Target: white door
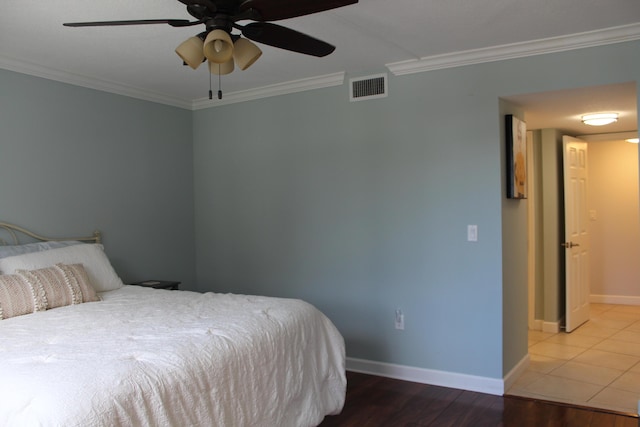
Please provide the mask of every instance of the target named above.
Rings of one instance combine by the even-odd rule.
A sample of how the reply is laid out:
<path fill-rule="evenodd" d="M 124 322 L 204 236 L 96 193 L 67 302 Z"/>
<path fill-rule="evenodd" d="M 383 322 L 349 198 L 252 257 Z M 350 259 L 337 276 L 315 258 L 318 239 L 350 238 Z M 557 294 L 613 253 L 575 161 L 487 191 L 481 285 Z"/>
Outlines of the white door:
<path fill-rule="evenodd" d="M 589 246 L 587 192 L 587 143 L 575 138 L 564 136 L 563 141 L 565 224 L 565 238 L 563 244 L 566 262 L 566 281 L 565 285 L 566 295 L 566 332 L 571 332 L 589 319 Z"/>

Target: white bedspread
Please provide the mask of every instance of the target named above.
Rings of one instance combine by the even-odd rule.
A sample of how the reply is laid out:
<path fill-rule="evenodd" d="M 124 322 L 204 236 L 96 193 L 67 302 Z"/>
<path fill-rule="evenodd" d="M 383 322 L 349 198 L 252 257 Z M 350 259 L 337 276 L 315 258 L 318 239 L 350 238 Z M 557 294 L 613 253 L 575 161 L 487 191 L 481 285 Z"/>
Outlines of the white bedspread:
<path fill-rule="evenodd" d="M 343 406 L 346 386 L 344 341 L 332 323 L 314 307 L 299 300 L 208 293 L 204 294 L 180 291 L 161 291 L 126 285 L 121 289 L 103 294 L 104 301 L 60 308 L 0 321 L 0 426 L 152 426 L 297 427 L 318 425 L 326 414 L 338 413 Z"/>

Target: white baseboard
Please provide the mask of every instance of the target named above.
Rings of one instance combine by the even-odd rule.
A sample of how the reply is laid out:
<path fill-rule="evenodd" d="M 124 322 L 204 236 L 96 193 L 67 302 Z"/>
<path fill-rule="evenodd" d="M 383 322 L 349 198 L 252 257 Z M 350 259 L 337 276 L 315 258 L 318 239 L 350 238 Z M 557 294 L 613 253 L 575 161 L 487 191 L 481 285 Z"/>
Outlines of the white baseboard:
<path fill-rule="evenodd" d="M 530 329 L 532 329 L 531 330 L 542 331 L 543 327 L 543 321 L 538 319 L 534 320 L 532 325 Z"/>
<path fill-rule="evenodd" d="M 558 333 L 560 330 L 560 326 L 561 322 L 547 322 L 538 319 L 533 321 L 532 330 L 534 330 L 552 333 Z"/>
<path fill-rule="evenodd" d="M 590 297 L 590 302 L 593 303 L 611 304 L 632 305 L 640 305 L 640 296 L 633 296 L 611 295 L 595 295 L 591 294 Z"/>
<path fill-rule="evenodd" d="M 516 366 L 505 376 L 504 383 L 504 390 L 506 391 L 510 389 L 513 385 L 519 376 L 520 377 L 526 371 L 529 366 L 530 362 L 530 357 L 527 353 Z"/>
<path fill-rule="evenodd" d="M 347 358 L 346 363 L 347 370 L 362 373 L 438 386 L 447 387 L 502 396 L 505 390 L 505 381 L 500 379 L 463 374 L 392 364 L 353 358 Z M 521 361 L 508 376 L 515 375 L 515 369 L 520 367 Z"/>
<path fill-rule="evenodd" d="M 545 332 L 554 333 L 558 333 L 560 330 L 560 322 L 542 322 L 542 331 Z"/>

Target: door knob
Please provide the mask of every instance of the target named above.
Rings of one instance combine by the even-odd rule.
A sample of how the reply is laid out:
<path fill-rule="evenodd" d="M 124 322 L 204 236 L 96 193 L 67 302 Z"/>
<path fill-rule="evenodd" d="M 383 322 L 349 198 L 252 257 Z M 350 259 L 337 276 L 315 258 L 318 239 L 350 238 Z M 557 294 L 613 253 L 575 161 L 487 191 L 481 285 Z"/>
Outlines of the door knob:
<path fill-rule="evenodd" d="M 575 247 L 580 246 L 579 244 L 575 243 L 571 242 L 565 242 L 560 245 L 568 249 Z"/>

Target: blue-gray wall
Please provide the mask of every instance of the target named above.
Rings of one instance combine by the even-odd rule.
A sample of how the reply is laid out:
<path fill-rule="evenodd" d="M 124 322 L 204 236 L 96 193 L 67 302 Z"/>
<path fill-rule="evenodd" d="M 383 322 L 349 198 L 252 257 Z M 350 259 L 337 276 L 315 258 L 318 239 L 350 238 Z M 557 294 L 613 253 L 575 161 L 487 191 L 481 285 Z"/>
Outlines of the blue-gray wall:
<path fill-rule="evenodd" d="M 186 287 L 195 287 L 193 192 L 193 166 L 191 112 L 181 109 L 46 80 L 0 69 L 0 220 L 14 223 L 53 237 L 93 233 L 94 228 L 104 232 L 104 247 L 124 282 L 153 278 L 182 280 Z"/>
<path fill-rule="evenodd" d="M 501 96 L 640 80 L 640 41 L 390 78 L 390 97 L 367 102 L 349 103 L 346 85 L 191 112 L 0 70 L 0 219 L 26 225 L 41 233 L 67 234 L 98 227 L 105 232 L 105 247 L 125 281 L 153 277 L 183 280 L 191 289 L 297 297 L 311 301 L 329 316 L 345 336 L 350 357 L 442 371 L 500 379 L 526 356 L 526 291 L 526 201 L 505 200 L 504 114 L 518 109 L 499 100 Z M 405 313 L 405 331 L 394 330 L 393 317 L 397 307 Z M 466 242 L 466 225 L 478 224 L 479 242 Z"/>
<path fill-rule="evenodd" d="M 298 297 L 311 301 L 331 317 L 345 337 L 349 357 L 498 378 L 502 378 L 501 191 L 498 97 L 483 90 L 475 79 L 467 79 L 470 69 L 456 69 L 390 79 L 390 97 L 369 102 L 350 103 L 346 86 L 196 112 L 194 124 L 198 282 L 209 289 Z M 467 223 L 479 225 L 479 243 L 466 242 Z M 396 307 L 405 313 L 405 331 L 395 331 L 393 320 Z"/>
<path fill-rule="evenodd" d="M 389 78 L 389 98 L 349 104 L 347 85 L 194 112 L 195 195 L 197 272 L 199 289 L 298 297 L 311 301 L 329 315 L 345 337 L 349 357 L 500 379 L 527 355 L 526 202 L 505 199 L 504 114 L 512 109 L 499 101 L 504 96 L 640 80 L 639 41 Z M 396 307 L 404 310 L 406 327 L 402 333 L 394 329 L 393 317 Z M 478 224 L 479 242 L 466 242 L 466 225 Z"/>

